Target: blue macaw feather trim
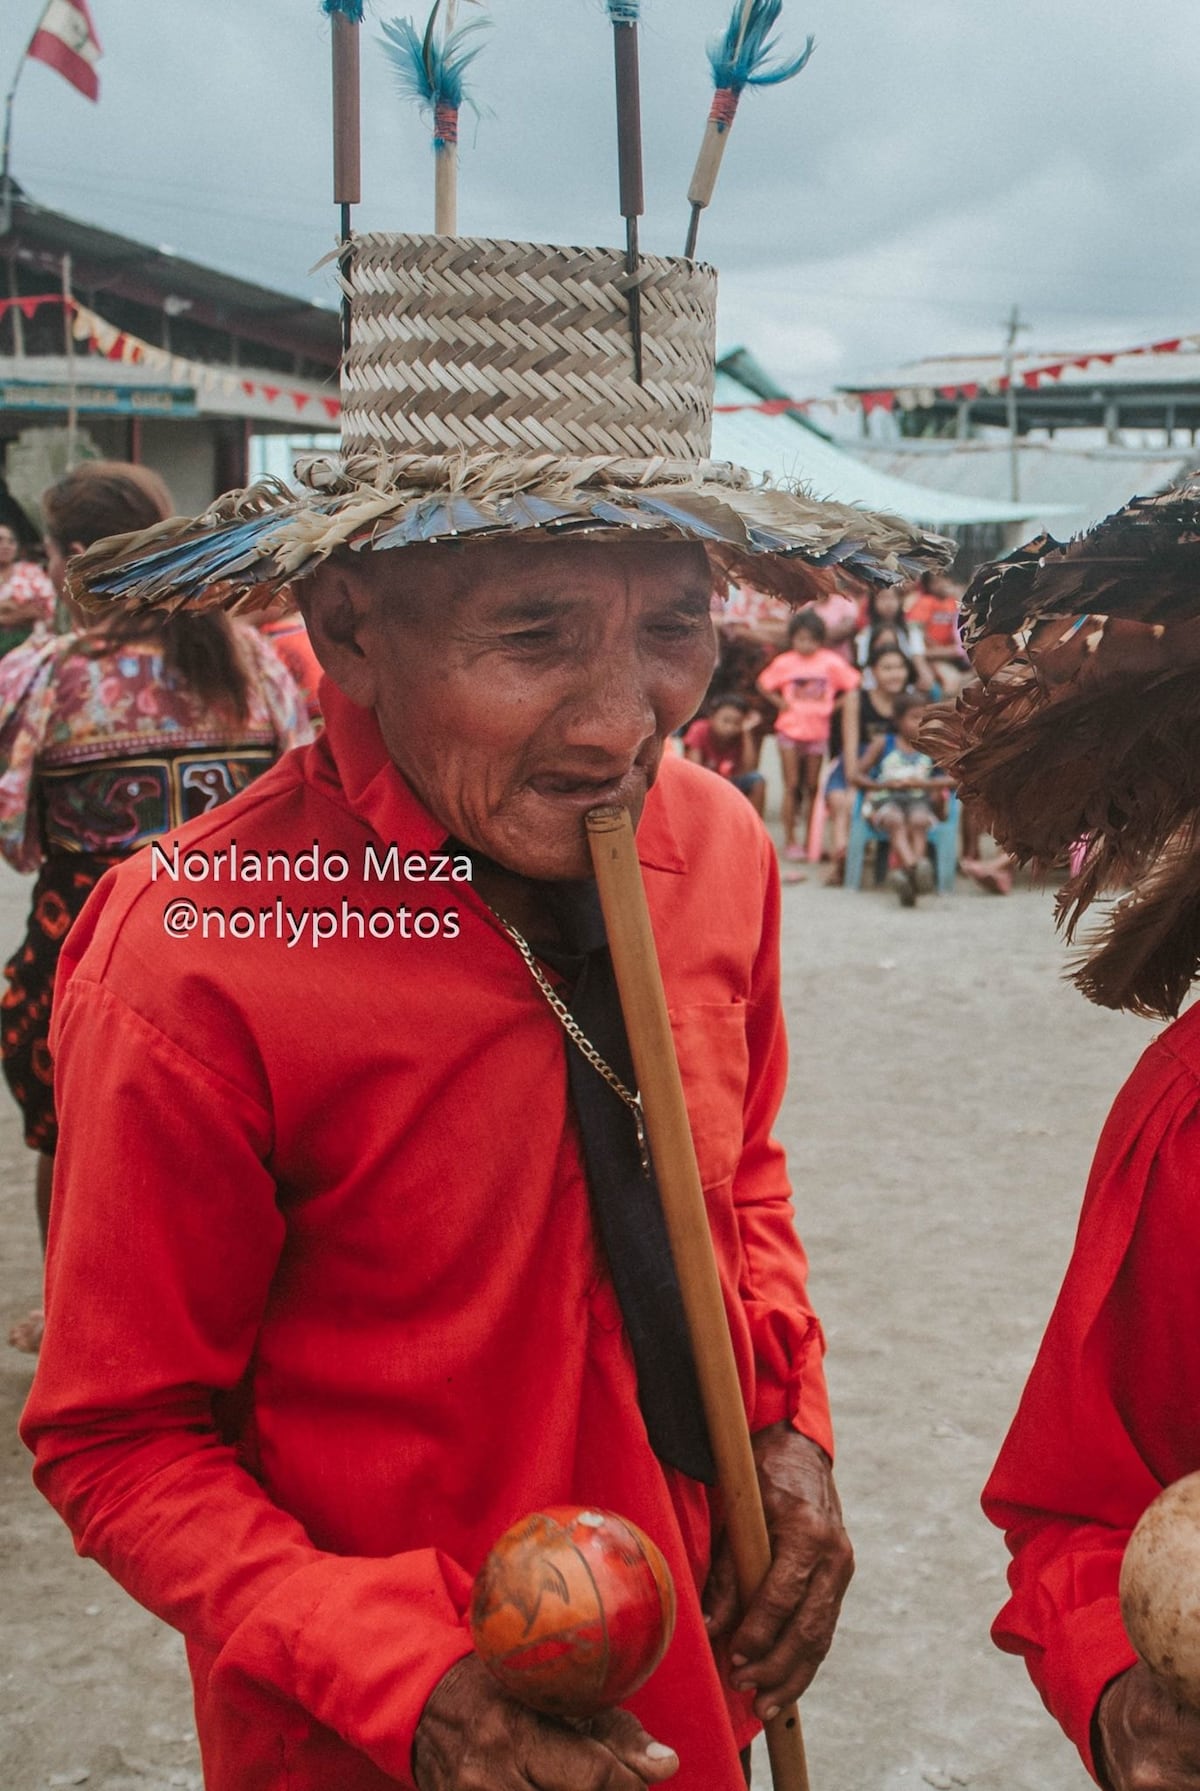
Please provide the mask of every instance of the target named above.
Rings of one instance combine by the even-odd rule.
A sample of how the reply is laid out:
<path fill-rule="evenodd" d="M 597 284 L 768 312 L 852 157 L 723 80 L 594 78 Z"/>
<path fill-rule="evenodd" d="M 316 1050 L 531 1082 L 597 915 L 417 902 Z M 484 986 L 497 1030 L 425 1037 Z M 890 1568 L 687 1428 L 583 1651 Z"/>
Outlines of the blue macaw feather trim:
<path fill-rule="evenodd" d="M 439 8 L 436 4 L 424 35 L 419 34 L 411 20 L 394 19 L 383 23 L 384 50 L 396 74 L 402 96 L 430 108 L 444 106 L 458 110 L 464 102 L 464 73 L 483 47 L 474 38 L 489 28 L 486 21 L 476 21 L 460 27 L 439 43 L 432 28 Z"/>
<path fill-rule="evenodd" d="M 454 537 L 482 531 L 496 531 L 496 518 L 462 496 L 430 497 L 412 506 L 398 522 L 372 537 L 370 544 L 373 549 L 381 549 Z"/>
<path fill-rule="evenodd" d="M 642 0 L 607 0 L 607 8 L 610 19 L 615 23 L 637 24 L 639 20 Z"/>
<path fill-rule="evenodd" d="M 323 10 L 327 15 L 342 14 L 353 24 L 360 25 L 364 18 L 365 0 L 321 0 Z"/>
<path fill-rule="evenodd" d="M 711 41 L 708 51 L 715 87 L 739 94 L 748 86 L 770 86 L 792 79 L 806 66 L 815 47 L 815 39 L 810 34 L 800 55 L 769 68 L 768 63 L 777 50 L 777 42 L 771 35 L 781 15 L 782 0 L 753 0 L 743 31 L 743 7 L 738 0 L 724 36 Z"/>
<path fill-rule="evenodd" d="M 236 576 L 263 559 L 263 539 L 278 529 L 288 512 L 282 508 L 248 520 L 235 522 L 171 547 L 146 554 L 134 562 L 99 575 L 94 587 L 98 595 L 114 598 L 134 597 L 143 589 L 147 605 L 170 593 L 185 597 L 197 596 L 213 584 Z"/>

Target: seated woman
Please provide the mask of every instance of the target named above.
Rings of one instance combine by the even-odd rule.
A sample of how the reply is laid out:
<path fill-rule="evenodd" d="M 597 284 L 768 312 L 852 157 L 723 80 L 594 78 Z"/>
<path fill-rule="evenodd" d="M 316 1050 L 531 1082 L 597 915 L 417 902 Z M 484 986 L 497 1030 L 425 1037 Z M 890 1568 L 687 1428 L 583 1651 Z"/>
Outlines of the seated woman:
<path fill-rule="evenodd" d="M 45 1245 L 57 1127 L 48 1036 L 54 976 L 63 942 L 89 894 L 106 871 L 140 847 L 244 789 L 284 751 L 313 737 L 302 701 L 288 671 L 256 630 L 215 610 L 199 614 L 85 617 L 67 634 L 32 640 L 7 655 L 0 670 L 0 852 L 18 871 L 38 870 L 26 938 L 3 969 L 8 986 L 0 1002 L 0 1049 L 5 1077 L 24 1115 L 26 1144 L 38 1154 L 36 1193 L 39 1226 Z M 62 596 L 67 558 L 106 536 L 146 529 L 174 514 L 170 494 L 159 476 L 137 465 L 88 461 L 59 480 L 42 496 L 50 576 Z M 41 1313 L 33 1313 L 9 1334 L 14 1347 L 36 1352 L 41 1336 Z"/>
<path fill-rule="evenodd" d="M 831 765 L 824 789 L 830 824 L 830 852 L 832 861 L 827 881 L 831 887 L 844 883 L 846 856 L 854 797 L 859 778 L 859 749 L 896 731 L 896 701 L 914 685 L 915 667 L 896 645 L 885 639 L 875 647 L 862 686 L 845 693 L 834 713 L 830 737 Z"/>
<path fill-rule="evenodd" d="M 881 646 L 895 646 L 905 655 L 913 669 L 913 681 L 918 689 L 929 692 L 934 682 L 934 676 L 926 656 L 926 640 L 920 624 L 905 615 L 903 592 L 900 586 L 872 587 L 868 600 L 867 624 L 856 635 L 854 662 L 864 674 L 864 685 L 869 688 L 873 682 L 873 662 L 876 653 Z"/>

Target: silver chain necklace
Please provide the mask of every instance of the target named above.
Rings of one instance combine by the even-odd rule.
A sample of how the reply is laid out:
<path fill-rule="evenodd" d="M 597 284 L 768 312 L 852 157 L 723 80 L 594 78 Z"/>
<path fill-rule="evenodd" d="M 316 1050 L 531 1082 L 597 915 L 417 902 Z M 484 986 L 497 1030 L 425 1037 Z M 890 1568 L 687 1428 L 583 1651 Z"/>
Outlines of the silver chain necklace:
<path fill-rule="evenodd" d="M 630 1090 L 586 1036 L 540 967 L 529 944 L 520 932 L 494 910 L 489 908 L 499 925 L 518 950 L 539 989 L 569 1038 L 581 1054 L 625 1104 L 633 1116 L 643 1171 L 648 1176 L 652 1173 L 640 1093 Z"/>

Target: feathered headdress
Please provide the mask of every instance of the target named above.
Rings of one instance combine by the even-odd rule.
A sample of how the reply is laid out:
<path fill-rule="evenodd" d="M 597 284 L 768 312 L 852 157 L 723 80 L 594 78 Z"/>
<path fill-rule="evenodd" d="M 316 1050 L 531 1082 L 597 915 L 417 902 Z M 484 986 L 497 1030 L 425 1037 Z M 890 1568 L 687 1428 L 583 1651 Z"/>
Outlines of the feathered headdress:
<path fill-rule="evenodd" d="M 1045 872 L 1074 854 L 1074 872 L 1059 894 L 1058 919 L 1071 940 L 1087 908 L 1106 891 L 1126 890 L 1073 973 L 1077 987 L 1098 1004 L 1161 1017 L 1175 1014 L 1200 969 L 1200 476 L 1157 498 L 1138 498 L 1084 536 L 1064 546 L 1045 536 L 978 574 L 964 597 L 966 643 L 980 681 L 928 724 L 930 746 L 957 779 L 964 797 L 979 804 L 997 841 L 1021 861 Z"/>

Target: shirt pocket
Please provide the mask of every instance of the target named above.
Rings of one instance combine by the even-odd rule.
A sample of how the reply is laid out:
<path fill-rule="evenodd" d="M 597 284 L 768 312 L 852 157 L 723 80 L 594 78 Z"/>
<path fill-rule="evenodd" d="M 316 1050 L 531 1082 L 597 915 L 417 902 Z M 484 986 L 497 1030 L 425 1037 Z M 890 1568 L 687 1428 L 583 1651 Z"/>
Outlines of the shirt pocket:
<path fill-rule="evenodd" d="M 749 1068 L 745 1001 L 716 1004 L 688 1004 L 670 1008 L 671 1023 L 702 1186 L 710 1189 L 733 1178 L 742 1152 L 745 1102 Z"/>

